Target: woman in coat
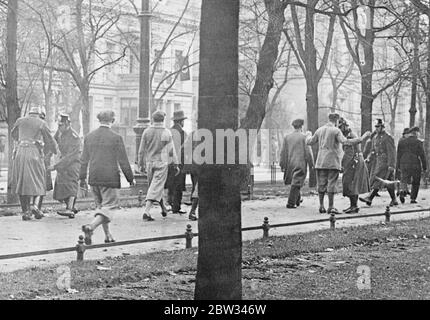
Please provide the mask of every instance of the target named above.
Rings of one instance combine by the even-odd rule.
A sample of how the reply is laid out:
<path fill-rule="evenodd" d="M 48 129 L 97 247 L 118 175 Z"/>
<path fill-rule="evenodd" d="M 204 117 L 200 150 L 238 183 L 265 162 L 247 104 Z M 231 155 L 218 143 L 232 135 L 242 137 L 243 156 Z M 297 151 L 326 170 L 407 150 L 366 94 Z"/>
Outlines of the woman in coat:
<path fill-rule="evenodd" d="M 352 146 L 348 145 L 343 145 L 344 155 L 342 159 L 343 176 L 342 177 L 343 195 L 350 198 L 350 207 L 344 210 L 345 213 L 359 213 L 358 200 L 359 194 L 368 193 L 370 189 L 369 180 L 369 176 L 367 168 L 361 149 L 360 144 Z M 339 128 L 347 139 L 352 139 L 357 137 L 351 130 L 347 122 L 342 117 L 339 122 Z"/>

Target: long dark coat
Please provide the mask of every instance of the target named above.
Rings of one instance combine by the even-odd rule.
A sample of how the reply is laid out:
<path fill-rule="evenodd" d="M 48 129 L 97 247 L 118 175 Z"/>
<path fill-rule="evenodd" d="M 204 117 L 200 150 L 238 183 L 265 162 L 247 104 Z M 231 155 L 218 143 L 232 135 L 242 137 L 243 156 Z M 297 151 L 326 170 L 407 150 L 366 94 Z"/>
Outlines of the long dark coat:
<path fill-rule="evenodd" d="M 59 132 L 55 135 L 61 155 L 60 159 L 54 166 L 54 168 L 57 172 L 53 196 L 54 199 L 60 201 L 66 200 L 70 197 L 76 197 L 78 193 L 79 187 L 80 159 L 82 150 L 80 137 L 71 127 L 69 130 L 63 133 Z"/>
<path fill-rule="evenodd" d="M 360 145 L 351 146 L 347 145 L 343 146 L 344 155 L 342 159 L 342 166 L 344 171 L 342 176 L 343 194 L 345 196 L 351 196 L 366 193 L 370 191 L 369 176 Z M 356 138 L 356 135 L 350 132 L 346 138 L 350 139 Z"/>
<path fill-rule="evenodd" d="M 38 114 L 31 114 L 18 119 L 12 129 L 11 135 L 14 140 L 19 141 L 13 156 L 12 179 L 12 191 L 19 195 L 38 196 L 42 196 L 46 194 L 46 170 L 44 160 L 44 147 L 56 150 L 56 143 L 51 134 L 46 122 L 39 118 Z"/>
<path fill-rule="evenodd" d="M 312 168 L 314 164 L 312 151 L 310 146 L 306 145 L 306 136 L 299 132 L 293 132 L 285 137 L 283 143 L 280 156 L 280 166 L 284 173 L 284 183 L 287 185 L 297 186 L 302 187 L 304 183 L 307 173 L 307 167 Z"/>
<path fill-rule="evenodd" d="M 380 189 L 382 185 L 374 179 L 377 176 L 383 179 L 391 180 L 394 178 L 394 174 L 389 173 L 388 170 L 389 167 L 395 168 L 396 160 L 396 152 L 395 145 L 393 137 L 384 131 L 372 138 L 371 152 L 371 156 L 375 156 L 375 163 L 372 167 L 370 175 L 370 183 L 372 188 Z"/>
<path fill-rule="evenodd" d="M 92 186 L 102 186 L 112 188 L 120 188 L 120 167 L 129 183 L 133 181 L 134 177 L 126 152 L 122 137 L 114 132 L 108 127 L 103 126 L 91 132 L 85 137 L 83 150 L 81 158 L 81 166 L 79 180 L 85 180 L 89 171 L 89 179 L 88 184 Z"/>
<path fill-rule="evenodd" d="M 183 147 L 184 143 L 187 139 L 187 134 L 179 124 L 174 124 L 170 130 L 173 138 L 173 142 L 175 149 L 176 154 L 178 158 L 179 162 L 178 166 L 180 170 L 179 174 L 175 176 L 176 171 L 174 166 L 169 166 L 168 175 L 167 180 L 166 178 L 165 188 L 174 189 L 178 188 L 184 191 L 186 190 L 186 173 L 184 169 L 185 152 Z"/>
<path fill-rule="evenodd" d="M 427 170 L 427 164 L 426 157 L 422 141 L 420 141 L 416 136 L 410 136 L 399 141 L 397 151 L 397 167 L 402 171 L 412 172 L 416 171 Z"/>

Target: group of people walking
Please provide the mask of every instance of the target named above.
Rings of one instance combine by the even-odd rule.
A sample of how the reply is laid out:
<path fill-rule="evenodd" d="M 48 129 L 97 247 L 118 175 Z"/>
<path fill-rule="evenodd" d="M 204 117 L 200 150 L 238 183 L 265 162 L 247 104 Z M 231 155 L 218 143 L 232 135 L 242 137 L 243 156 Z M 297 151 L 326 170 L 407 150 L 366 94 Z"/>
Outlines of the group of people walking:
<path fill-rule="evenodd" d="M 292 124 L 294 132 L 288 135 L 284 139 L 280 157 L 280 166 L 284 173 L 284 183 L 291 186 L 287 204 L 287 208 L 297 208 L 301 202 L 300 190 L 304 184 L 308 168 L 315 169 L 319 199 L 319 213 L 340 213 L 334 205 L 334 196 L 337 192 L 337 186 L 340 173 L 342 173 L 342 194 L 350 199 L 350 206 L 342 211 L 350 215 L 359 212 L 358 199 L 370 206 L 380 190 L 385 187 L 391 198 L 390 206 L 398 206 L 397 195 L 394 188 L 399 187 L 398 194 L 401 203 L 405 203 L 406 196 L 410 194 L 411 202 L 416 204 L 422 171 L 427 171 L 427 164 L 422 141 L 418 139 L 419 127 L 405 129 L 396 149 L 393 137 L 385 131 L 385 124 L 381 119 L 377 119 L 374 133 L 367 132 L 358 138 L 352 131 L 347 121 L 334 112 L 328 115 L 328 123 L 317 129 L 313 136 L 311 132 L 303 133 L 304 119 L 295 119 Z M 315 162 L 313 157 L 311 145 L 318 145 L 318 154 Z M 363 154 L 360 144 L 367 139 Z M 328 206 L 327 210 L 324 202 L 326 194 L 328 198 Z M 412 183 L 412 189 L 409 194 L 408 185 Z"/>
<path fill-rule="evenodd" d="M 18 119 L 12 130 L 12 137 L 16 142 L 13 155 L 11 190 L 19 196 L 24 221 L 43 218 L 42 208 L 43 198 L 48 190 L 54 190 L 53 195 L 54 199 L 65 203 L 65 209 L 56 213 L 73 218 L 78 211 L 75 206 L 79 188 L 86 190 L 90 184 L 96 205 L 96 213 L 92 222 L 81 227 L 85 235 L 85 244 L 91 244 L 93 232 L 101 224 L 105 234 L 105 242 L 115 241 L 109 229 L 115 210 L 119 208 L 120 168 L 131 187 L 135 184 L 133 171 L 130 165 L 122 137 L 110 129 L 116 118 L 113 111 L 104 111 L 96 115 L 100 123 L 99 128 L 89 133 L 84 139 L 83 146 L 77 132 L 72 129 L 69 116 L 65 114 L 60 115 L 57 132 L 52 136 L 46 122 L 44 113 L 37 107 L 32 107 L 27 116 Z M 147 174 L 149 183 L 143 220 L 153 221 L 150 210 L 155 201 L 160 205 L 163 217 L 171 210 L 175 213 L 182 214 L 187 212 L 181 210 L 182 193 L 185 188 L 185 175 L 184 168 L 176 155 L 180 152 L 187 134 L 182 130 L 185 118 L 182 110 L 174 113 L 174 127 L 170 130 L 164 128 L 165 113 L 157 110 L 152 116 L 152 125 L 144 131 L 139 150 L 139 166 L 142 172 Z M 197 184 L 196 176 L 193 176 L 193 205 L 189 216 L 189 220 L 197 220 L 196 214 Z M 57 171 L 54 187 L 52 184 L 51 171 Z M 51 159 L 54 154 L 59 154 L 57 161 L 51 165 Z M 180 132 L 179 139 L 173 139 L 177 137 L 176 132 Z M 165 204 L 171 204 L 170 209 Z"/>

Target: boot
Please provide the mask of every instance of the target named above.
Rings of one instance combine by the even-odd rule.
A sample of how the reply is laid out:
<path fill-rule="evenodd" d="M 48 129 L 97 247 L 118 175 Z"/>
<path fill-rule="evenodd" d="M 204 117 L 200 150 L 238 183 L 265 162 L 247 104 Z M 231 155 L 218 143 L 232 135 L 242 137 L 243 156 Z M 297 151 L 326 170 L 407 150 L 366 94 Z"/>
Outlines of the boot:
<path fill-rule="evenodd" d="M 161 210 L 161 215 L 164 217 L 168 216 L 167 215 L 167 210 L 164 204 L 164 202 L 162 198 L 160 201 L 160 205 L 162 212 Z"/>
<path fill-rule="evenodd" d="M 359 200 L 366 203 L 369 206 L 371 206 L 373 199 L 378 193 L 379 189 L 373 189 L 369 196 L 362 198 L 363 197 L 359 197 Z"/>
<path fill-rule="evenodd" d="M 145 208 L 144 213 L 142 217 L 143 220 L 146 221 L 154 221 L 150 213 L 150 209 L 152 208 L 153 204 L 154 203 L 150 200 L 146 200 Z"/>
<path fill-rule="evenodd" d="M 40 209 L 38 207 L 40 200 L 41 196 L 35 196 L 31 197 L 33 198 L 31 202 L 30 209 L 31 213 L 34 214 L 35 218 L 38 219 L 42 219 L 44 216 Z"/>
<path fill-rule="evenodd" d="M 291 186 L 291 187 L 288 200 L 286 207 L 289 208 L 296 208 L 297 204 L 297 200 L 300 196 L 299 192 L 299 188 L 295 186 Z"/>
<path fill-rule="evenodd" d="M 69 197 L 69 198 L 65 200 L 66 206 L 66 208 L 67 209 L 58 211 L 57 214 L 61 215 L 62 216 L 66 216 L 71 219 L 72 219 L 75 217 L 75 213 L 73 209 L 74 207 L 75 199 L 77 198 L 73 197 Z"/>
<path fill-rule="evenodd" d="M 391 198 L 390 206 L 396 206 L 398 205 L 398 201 L 397 201 L 394 188 L 388 187 L 387 186 L 387 190 Z"/>
<path fill-rule="evenodd" d="M 358 199 L 358 195 L 354 195 L 349 197 L 350 199 L 350 208 L 349 208 L 343 211 L 347 214 L 358 213 L 359 211 L 358 204 L 357 206 Z"/>
<path fill-rule="evenodd" d="M 197 198 L 193 198 L 192 201 L 192 205 L 191 210 L 189 214 L 189 220 L 194 221 L 198 220 L 197 219 L 195 212 L 198 206 L 199 199 Z"/>
<path fill-rule="evenodd" d="M 326 213 L 327 211 L 324 206 L 324 201 L 325 193 L 321 192 L 319 194 L 319 201 L 320 205 L 319 210 L 320 213 Z"/>
<path fill-rule="evenodd" d="M 337 209 L 335 208 L 334 207 L 334 193 L 330 192 L 328 194 L 329 203 L 329 207 L 327 211 L 327 213 L 333 213 L 337 214 L 339 213 Z"/>

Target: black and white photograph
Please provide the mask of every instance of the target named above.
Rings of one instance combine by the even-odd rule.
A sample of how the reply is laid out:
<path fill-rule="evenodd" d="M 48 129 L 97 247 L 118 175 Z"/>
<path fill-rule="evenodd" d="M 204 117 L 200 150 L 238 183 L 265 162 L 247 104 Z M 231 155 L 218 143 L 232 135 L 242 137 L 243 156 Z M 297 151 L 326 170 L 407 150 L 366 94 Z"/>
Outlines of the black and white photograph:
<path fill-rule="evenodd" d="M 273 319 L 288 301 L 403 300 L 430 300 L 430 0 L 0 0 L 0 300 L 138 301 L 160 319 L 246 318 Z"/>

